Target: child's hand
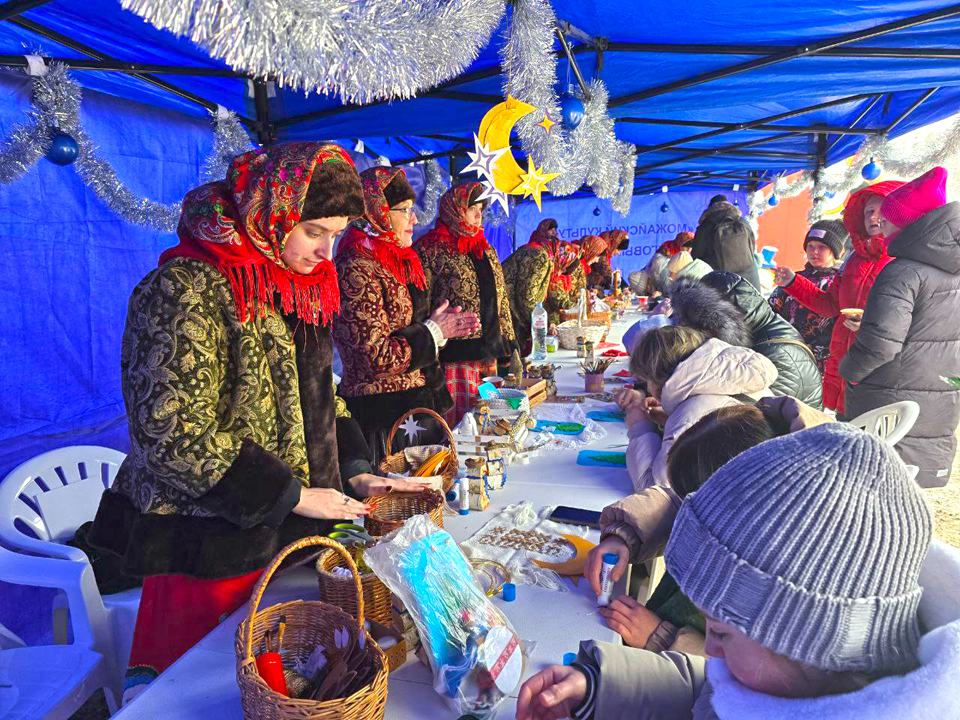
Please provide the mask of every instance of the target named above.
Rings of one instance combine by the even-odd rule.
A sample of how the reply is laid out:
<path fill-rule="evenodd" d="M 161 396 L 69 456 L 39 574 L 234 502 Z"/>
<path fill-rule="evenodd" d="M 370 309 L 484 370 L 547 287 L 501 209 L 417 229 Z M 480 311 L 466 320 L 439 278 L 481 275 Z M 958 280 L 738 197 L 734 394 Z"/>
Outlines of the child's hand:
<path fill-rule="evenodd" d="M 646 397 L 643 401 L 643 407 L 649 419 L 661 427 L 665 427 L 668 417 L 661 404 L 656 398 L 650 397 Z"/>
<path fill-rule="evenodd" d="M 795 278 L 795 272 L 790 268 L 783 266 L 779 266 L 774 271 L 774 282 L 780 287 L 785 287 L 791 284 Z"/>
<path fill-rule="evenodd" d="M 587 690 L 587 679 L 580 670 L 567 666 L 551 666 L 528 679 L 521 687 L 518 697 L 516 720 L 556 720 L 569 717 L 572 712 L 583 700 Z"/>
<path fill-rule="evenodd" d="M 618 536 L 612 535 L 606 538 L 588 552 L 588 557 L 584 572 L 584 576 L 590 584 L 597 596 L 601 595 L 601 574 L 603 562 L 603 554 L 610 553 L 617 555 L 617 562 L 612 571 L 611 576 L 613 582 L 618 582 L 625 572 L 629 562 L 629 549 L 625 541 Z"/>
<path fill-rule="evenodd" d="M 627 646 L 638 648 L 645 647 L 653 633 L 661 622 L 660 618 L 641 604 L 635 599 L 627 595 L 622 595 L 611 602 L 608 606 L 600 608 L 599 613 L 604 617 L 606 624 L 620 635 Z"/>
<path fill-rule="evenodd" d="M 843 326 L 855 333 L 859 331 L 861 327 L 861 321 L 852 319 L 853 318 L 848 318 L 844 320 Z"/>

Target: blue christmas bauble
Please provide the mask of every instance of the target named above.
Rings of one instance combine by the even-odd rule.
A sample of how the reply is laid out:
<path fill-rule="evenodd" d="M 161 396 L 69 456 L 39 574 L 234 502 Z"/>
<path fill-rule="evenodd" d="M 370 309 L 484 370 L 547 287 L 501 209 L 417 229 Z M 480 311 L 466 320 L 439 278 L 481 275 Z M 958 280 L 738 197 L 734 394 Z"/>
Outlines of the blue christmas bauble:
<path fill-rule="evenodd" d="M 836 194 L 833 192 L 827 192 L 824 196 L 828 199 L 832 199 L 834 198 Z"/>
<path fill-rule="evenodd" d="M 582 121 L 584 116 L 584 106 L 581 100 L 575 97 L 569 96 L 565 96 L 560 102 L 561 110 L 562 124 L 567 129 L 572 130 L 578 127 Z"/>
<path fill-rule="evenodd" d="M 862 168 L 861 174 L 863 178 L 869 181 L 876 180 L 882 173 L 881 167 L 875 162 L 873 158 L 870 158 L 870 162 Z"/>
<path fill-rule="evenodd" d="M 665 202 L 660 206 L 660 210 L 663 214 L 664 213 L 668 212 L 669 208 L 668 204 Z"/>
<path fill-rule="evenodd" d="M 67 134 L 62 132 L 56 132 L 51 138 L 51 144 L 49 149 L 46 154 L 46 158 L 57 165 L 64 166 L 71 164 L 77 159 L 79 152 L 79 147 L 77 142 L 74 138 Z"/>
<path fill-rule="evenodd" d="M 775 194 L 770 196 L 768 203 L 770 206 L 774 207 L 778 205 L 780 201 L 778 197 Z"/>

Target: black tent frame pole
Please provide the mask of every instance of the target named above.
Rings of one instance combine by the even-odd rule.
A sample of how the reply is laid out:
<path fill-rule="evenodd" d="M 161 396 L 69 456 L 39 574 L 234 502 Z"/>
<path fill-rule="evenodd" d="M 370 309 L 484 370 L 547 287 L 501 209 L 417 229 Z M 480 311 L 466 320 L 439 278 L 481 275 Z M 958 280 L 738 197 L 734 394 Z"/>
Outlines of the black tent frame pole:
<path fill-rule="evenodd" d="M 258 138 L 258 142 L 263 146 L 270 146 L 275 138 L 275 134 L 273 126 L 270 121 L 269 104 L 269 96 L 267 82 L 261 78 L 256 78 L 251 81 L 253 88 L 254 104 L 256 115 L 256 124 L 254 128 Z"/>
<path fill-rule="evenodd" d="M 184 66 L 174 66 L 125 62 L 126 61 L 45 57 L 50 62 L 56 62 L 62 64 L 75 71 L 88 71 L 117 72 L 129 74 L 136 73 L 152 73 L 174 75 L 235 78 L 245 80 L 248 76 L 244 73 L 225 69 Z M 0 55 L 0 66 L 13 67 L 27 67 L 28 64 L 24 55 Z"/>
<path fill-rule="evenodd" d="M 774 65 L 790 60 L 818 54 L 826 50 L 873 38 L 947 18 L 960 14 L 960 5 L 952 5 L 948 7 L 880 25 L 867 29 L 791 48 L 752 60 L 644 90 L 611 99 L 607 107 L 613 108 L 706 83 L 715 80 L 722 79 Z"/>
<path fill-rule="evenodd" d="M 884 129 L 873 129 L 838 126 L 806 126 L 794 125 L 763 124 L 755 125 L 747 129 L 761 131 L 795 131 L 810 134 L 816 134 L 823 131 L 833 134 L 874 135 L 883 133 Z M 682 127 L 711 128 L 738 130 L 735 123 L 700 121 L 672 120 L 653 118 L 626 117 L 628 118 L 614 118 L 615 122 Z"/>
<path fill-rule="evenodd" d="M 70 49 L 98 60 L 113 62 L 119 62 L 115 59 L 56 31 L 25 18 L 13 17 L 6 21 L 62 45 Z M 128 72 L 128 74 L 145 82 L 198 105 L 212 112 L 216 112 L 218 104 L 197 95 L 148 73 L 136 72 Z M 238 120 L 255 130 L 257 121 L 251 118 L 237 114 Z"/>
<path fill-rule="evenodd" d="M 939 87 L 927 89 L 922 96 L 913 103 L 885 129 L 886 135 L 890 133 L 937 91 Z"/>
<path fill-rule="evenodd" d="M 627 53 L 688 54 L 720 56 L 726 55 L 761 56 L 794 50 L 792 46 L 685 44 L 610 42 L 603 47 L 606 51 Z M 916 59 L 960 59 L 960 49 L 923 47 L 917 48 L 892 48 L 870 47 L 860 48 L 836 47 L 821 50 L 816 54 L 831 57 L 858 58 Z"/>
<path fill-rule="evenodd" d="M 878 94 L 872 99 L 850 124 L 851 128 L 855 127 L 869 112 L 880 100 L 884 94 Z M 826 149 L 826 154 L 829 155 L 829 152 L 843 139 L 844 135 L 854 133 L 849 129 L 842 132 Z M 875 132 L 882 134 L 885 130 L 881 129 Z M 824 129 L 824 132 L 830 132 L 830 129 Z"/>
<path fill-rule="evenodd" d="M 564 32 L 558 25 L 555 29 L 555 33 L 558 38 L 564 53 L 573 71 L 580 88 L 585 98 L 590 98 L 589 88 L 586 83 L 578 65 L 572 53 L 566 39 Z"/>
<path fill-rule="evenodd" d="M 39 7 L 49 3 L 53 0 L 9 0 L 8 2 L 0 3 L 0 22 L 16 16 L 22 13 Z"/>
<path fill-rule="evenodd" d="M 714 137 L 733 132 L 756 129 L 758 125 L 763 125 L 799 116 L 818 110 L 854 102 L 869 96 L 862 94 L 825 102 L 747 122 L 730 124 L 718 129 L 652 146 L 637 150 L 637 155 L 645 153 L 669 149 L 682 145 L 697 141 Z M 793 132 L 809 132 L 804 129 Z M 772 128 L 780 132 L 782 128 Z"/>
<path fill-rule="evenodd" d="M 724 147 L 701 150 L 668 160 L 639 167 L 634 171 L 636 175 L 646 171 L 687 161 L 722 154 L 735 154 L 739 150 L 806 134 L 798 132 L 790 132 Z"/>

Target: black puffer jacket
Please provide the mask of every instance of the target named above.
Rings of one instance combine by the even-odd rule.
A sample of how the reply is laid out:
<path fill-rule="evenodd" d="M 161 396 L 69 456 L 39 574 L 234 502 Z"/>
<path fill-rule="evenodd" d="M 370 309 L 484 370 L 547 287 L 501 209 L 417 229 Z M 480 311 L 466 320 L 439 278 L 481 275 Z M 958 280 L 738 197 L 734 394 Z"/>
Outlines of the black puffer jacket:
<path fill-rule="evenodd" d="M 960 392 L 940 378 L 960 375 L 960 203 L 953 202 L 936 209 L 903 229 L 889 244 L 888 253 L 895 258 L 880 272 L 870 292 L 857 339 L 839 365 L 840 375 L 852 384 L 846 388 L 846 415 L 852 417 L 897 401 L 914 400 L 920 405 L 920 416 L 908 435 L 895 446 L 905 461 L 921 469 L 916 481 L 925 488 L 947 484 L 957 447 L 956 432 L 960 417 Z"/>
<path fill-rule="evenodd" d="M 756 259 L 756 240 L 750 225 L 742 218 L 739 210 L 733 203 L 722 201 L 712 203 L 702 214 L 691 248 L 694 259 L 700 259 L 715 269 L 735 273 L 744 278 L 756 288 L 760 287 L 759 274 Z"/>
<path fill-rule="evenodd" d="M 813 355 L 798 332 L 786 320 L 775 314 L 759 292 L 747 281 L 734 273 L 715 271 L 705 276 L 697 283 L 676 284 L 670 293 L 674 316 L 680 324 L 695 328 L 731 344 L 749 347 L 769 358 L 778 369 L 778 377 L 770 390 L 777 396 L 792 396 L 817 409 L 822 409 L 822 380 Z"/>

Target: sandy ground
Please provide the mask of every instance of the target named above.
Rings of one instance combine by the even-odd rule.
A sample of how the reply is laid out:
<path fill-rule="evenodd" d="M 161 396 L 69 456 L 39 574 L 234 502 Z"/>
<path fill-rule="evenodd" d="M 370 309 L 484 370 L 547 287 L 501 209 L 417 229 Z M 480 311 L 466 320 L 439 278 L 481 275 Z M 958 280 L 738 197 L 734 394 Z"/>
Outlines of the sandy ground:
<path fill-rule="evenodd" d="M 925 494 L 929 501 L 935 516 L 935 536 L 946 543 L 956 547 L 960 548 L 960 455 L 958 455 L 954 465 L 950 483 L 946 487 L 926 490 Z M 960 440 L 960 428 L 958 428 L 958 440 Z"/>

